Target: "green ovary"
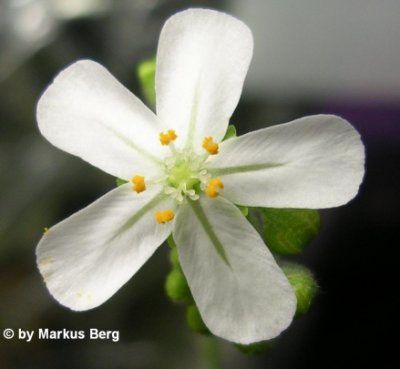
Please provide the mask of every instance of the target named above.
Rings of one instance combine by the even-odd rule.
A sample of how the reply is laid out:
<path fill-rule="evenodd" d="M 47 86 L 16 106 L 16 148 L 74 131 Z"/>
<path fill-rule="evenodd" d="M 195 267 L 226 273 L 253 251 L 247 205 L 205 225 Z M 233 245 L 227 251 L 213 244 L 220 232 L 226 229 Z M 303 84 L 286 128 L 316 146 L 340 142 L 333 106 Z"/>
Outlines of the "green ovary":
<path fill-rule="evenodd" d="M 200 183 L 199 179 L 195 177 L 196 173 L 192 171 L 188 164 L 187 160 L 183 160 L 177 162 L 174 167 L 169 170 L 169 174 L 168 179 L 172 187 L 178 188 L 184 184 L 186 184 L 186 189 L 189 190 L 193 189 L 196 185 Z"/>

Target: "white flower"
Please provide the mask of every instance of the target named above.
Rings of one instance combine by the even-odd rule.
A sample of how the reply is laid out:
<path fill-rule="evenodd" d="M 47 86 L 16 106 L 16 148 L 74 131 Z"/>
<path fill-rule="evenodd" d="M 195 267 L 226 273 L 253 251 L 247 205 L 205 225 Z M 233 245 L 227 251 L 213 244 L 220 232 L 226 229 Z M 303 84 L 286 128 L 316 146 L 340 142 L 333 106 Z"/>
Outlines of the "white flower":
<path fill-rule="evenodd" d="M 364 150 L 358 134 L 348 123 L 339 117 L 323 115 L 305 117 L 289 123 L 256 131 L 222 142 L 230 118 L 238 102 L 253 50 L 252 34 L 246 25 L 232 17 L 216 11 L 196 9 L 178 13 L 169 19 L 162 30 L 158 47 L 156 80 L 157 116 L 118 82 L 100 65 L 92 61 L 79 61 L 62 71 L 40 99 L 37 112 L 40 131 L 54 145 L 85 160 L 112 175 L 132 182 L 113 190 L 89 206 L 51 228 L 43 237 L 37 248 L 38 265 L 50 292 L 60 303 L 74 310 L 91 309 L 103 303 L 128 281 L 172 232 L 177 245 L 180 261 L 195 301 L 208 328 L 216 335 L 231 341 L 246 344 L 275 337 L 290 324 L 296 307 L 296 298 L 289 283 L 260 237 L 235 205 L 286 208 L 326 208 L 344 204 L 355 196 L 364 173 Z"/>

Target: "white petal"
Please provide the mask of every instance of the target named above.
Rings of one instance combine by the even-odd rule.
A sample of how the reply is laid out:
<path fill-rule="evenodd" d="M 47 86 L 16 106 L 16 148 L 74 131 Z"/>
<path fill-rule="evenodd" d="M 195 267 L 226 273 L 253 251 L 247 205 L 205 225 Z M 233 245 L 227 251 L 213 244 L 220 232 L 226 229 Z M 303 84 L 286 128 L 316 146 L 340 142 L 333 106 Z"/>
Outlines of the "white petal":
<path fill-rule="evenodd" d="M 159 175 L 159 158 L 163 153 L 159 140 L 159 133 L 162 129 L 153 113 L 137 98 L 124 87 L 103 67 L 97 63 L 87 60 L 83 60 L 73 64 L 61 72 L 43 94 L 38 104 L 37 117 L 41 133 L 54 145 L 63 150 L 80 157 L 97 167 L 115 176 L 129 180 L 134 174 Z"/>
<path fill-rule="evenodd" d="M 289 123 L 283 124 L 252 132 L 240 137 L 230 139 L 220 144 L 220 154 L 210 158 L 209 166 L 213 175 L 221 178 L 225 186 L 221 194 L 233 202 L 241 205 L 286 208 L 326 208 L 342 205 L 351 200 L 357 193 L 364 174 L 364 148 L 359 135 L 351 125 L 340 117 L 328 115 L 317 115 L 302 118 Z"/>
<path fill-rule="evenodd" d="M 40 271 L 51 294 L 62 304 L 74 310 L 85 310 L 93 308 L 101 304 L 114 294 L 124 283 L 128 281 L 147 260 L 171 232 L 171 224 L 160 225 L 155 222 L 154 215 L 155 211 L 172 207 L 164 196 L 160 196 L 162 189 L 157 186 L 138 194 L 132 191 L 130 185 L 126 184 L 110 192 L 89 206 L 51 228 L 42 238 L 37 249 L 37 260 Z"/>
<path fill-rule="evenodd" d="M 201 145 L 205 136 L 212 136 L 215 141 L 220 141 L 223 137 L 227 128 L 228 122 L 239 100 L 243 84 L 252 55 L 253 43 L 251 31 L 244 23 L 226 14 L 210 10 L 198 9 L 191 9 L 177 14 L 170 18 L 165 24 L 160 36 L 157 57 L 156 80 L 157 114 L 166 126 L 175 129 L 178 136 L 176 143 L 177 147 L 192 146 L 198 151 L 202 150 Z"/>
<path fill-rule="evenodd" d="M 182 267 L 188 281 L 191 291 L 205 323 L 212 333 L 233 342 L 245 344 L 270 339 L 278 335 L 290 324 L 296 308 L 296 298 L 289 283 L 258 234 L 235 206 L 222 198 L 210 199 L 203 197 L 198 201 L 190 203 L 179 209 L 174 228 L 174 235 Z"/>

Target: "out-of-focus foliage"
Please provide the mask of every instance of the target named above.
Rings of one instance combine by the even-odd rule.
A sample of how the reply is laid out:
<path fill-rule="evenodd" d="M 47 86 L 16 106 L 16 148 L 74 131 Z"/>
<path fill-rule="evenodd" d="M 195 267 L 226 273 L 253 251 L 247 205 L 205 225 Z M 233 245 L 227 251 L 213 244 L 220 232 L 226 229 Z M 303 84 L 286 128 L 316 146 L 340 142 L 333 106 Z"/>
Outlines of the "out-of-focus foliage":
<path fill-rule="evenodd" d="M 156 103 L 155 86 L 155 74 L 156 62 L 155 57 L 147 60 L 140 63 L 138 67 L 137 72 L 143 95 L 150 106 L 154 108 Z"/>

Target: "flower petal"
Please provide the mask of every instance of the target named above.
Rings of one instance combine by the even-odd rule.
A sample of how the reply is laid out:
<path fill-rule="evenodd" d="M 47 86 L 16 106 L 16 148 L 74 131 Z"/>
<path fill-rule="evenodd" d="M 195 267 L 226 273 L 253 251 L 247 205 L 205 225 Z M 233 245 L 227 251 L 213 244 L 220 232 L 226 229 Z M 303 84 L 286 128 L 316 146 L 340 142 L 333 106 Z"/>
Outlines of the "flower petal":
<path fill-rule="evenodd" d="M 37 260 L 39 269 L 51 294 L 62 304 L 74 310 L 85 310 L 93 308 L 101 304 L 114 294 L 124 283 L 128 281 L 147 260 L 171 232 L 171 224 L 160 225 L 156 223 L 154 216 L 156 210 L 172 207 L 162 194 L 162 190 L 159 186 L 155 186 L 138 195 L 131 190 L 129 183 L 113 190 L 89 206 L 51 228 L 42 238 L 37 248 Z"/>
<path fill-rule="evenodd" d="M 227 128 L 228 122 L 239 100 L 243 84 L 252 55 L 253 47 L 253 41 L 251 31 L 244 23 L 226 14 L 210 10 L 198 9 L 190 9 L 177 14 L 170 18 L 165 24 L 160 36 L 157 57 L 156 80 L 157 114 L 166 126 L 174 129 L 179 136 L 175 144 L 179 147 L 192 147 L 200 152 L 202 140 L 207 136 L 212 136 L 216 142 L 222 140 Z"/>
<path fill-rule="evenodd" d="M 286 208 L 327 208 L 342 205 L 351 200 L 357 193 L 364 174 L 364 147 L 356 130 L 342 118 L 330 115 L 317 115 L 302 118 L 289 123 L 274 126 L 249 133 L 240 137 L 230 139 L 220 144 L 220 154 L 209 159 L 209 167 L 212 174 L 221 178 L 225 186 L 222 195 L 231 201 L 239 205 Z"/>
<path fill-rule="evenodd" d="M 177 216 L 173 233 L 178 249 L 179 256 L 184 273 L 187 278 L 191 291 L 205 323 L 212 333 L 233 342 L 247 344 L 272 338 L 278 335 L 290 324 L 296 308 L 296 299 L 291 286 L 258 234 L 234 205 L 222 198 L 210 199 L 203 197 L 198 201 L 191 202 L 180 209 Z"/>
<path fill-rule="evenodd" d="M 96 62 L 85 60 L 81 60 L 71 65 L 61 72 L 43 94 L 38 104 L 37 117 L 40 131 L 52 144 L 63 150 L 80 157 L 95 166 L 115 176 L 129 180 L 134 174 L 158 175 L 162 150 L 159 140 L 159 133 L 162 129 L 159 124 L 156 117 L 144 104 L 117 81 L 106 69 Z"/>

